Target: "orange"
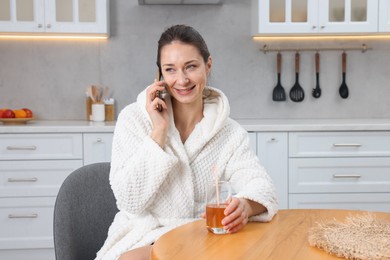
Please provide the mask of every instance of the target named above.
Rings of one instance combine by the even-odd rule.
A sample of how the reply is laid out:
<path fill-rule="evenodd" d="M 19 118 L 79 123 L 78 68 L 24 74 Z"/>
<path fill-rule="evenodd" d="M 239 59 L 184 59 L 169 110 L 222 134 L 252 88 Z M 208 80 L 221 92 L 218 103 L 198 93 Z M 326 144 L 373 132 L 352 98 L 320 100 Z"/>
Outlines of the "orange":
<path fill-rule="evenodd" d="M 26 118 L 27 114 L 26 111 L 22 110 L 23 109 L 19 109 L 17 110 L 13 110 L 15 114 L 15 118 Z"/>

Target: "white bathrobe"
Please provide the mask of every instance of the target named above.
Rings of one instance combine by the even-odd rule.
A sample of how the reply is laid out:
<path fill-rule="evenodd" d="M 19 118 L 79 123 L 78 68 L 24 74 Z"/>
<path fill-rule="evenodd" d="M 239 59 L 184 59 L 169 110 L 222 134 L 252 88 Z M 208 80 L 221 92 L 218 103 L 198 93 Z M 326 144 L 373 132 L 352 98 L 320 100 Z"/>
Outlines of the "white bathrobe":
<path fill-rule="evenodd" d="M 162 149 L 150 136 L 152 124 L 145 107 L 146 101 L 146 89 L 139 94 L 136 102 L 126 107 L 121 111 L 115 128 L 111 162 L 110 183 L 117 201 L 119 211 L 110 227 L 107 238 L 96 259 L 116 259 L 123 253 L 131 249 L 150 244 L 163 234 L 178 226 L 200 218 L 205 209 L 205 196 L 207 184 L 213 180 L 213 168 L 218 170 L 219 180 L 229 180 L 232 184 L 236 197 L 249 199 L 262 204 L 267 208 L 267 212 L 251 217 L 249 221 L 270 221 L 277 212 L 277 200 L 274 185 L 254 153 L 250 150 L 248 134 L 238 123 L 229 118 L 230 108 L 226 96 L 219 90 L 210 87 L 213 93 L 213 98 L 205 98 L 203 117 L 183 145 L 180 135 L 174 124 L 170 98 L 166 99 L 170 121 L 166 146 Z"/>

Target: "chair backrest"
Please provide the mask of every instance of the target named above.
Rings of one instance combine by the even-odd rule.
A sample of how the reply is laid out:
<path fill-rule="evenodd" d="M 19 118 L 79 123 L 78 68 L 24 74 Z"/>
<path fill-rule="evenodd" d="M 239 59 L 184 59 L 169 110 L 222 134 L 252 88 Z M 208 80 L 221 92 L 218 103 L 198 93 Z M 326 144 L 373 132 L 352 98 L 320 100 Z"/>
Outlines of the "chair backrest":
<path fill-rule="evenodd" d="M 54 241 L 56 260 L 83 260 L 94 259 L 98 250 L 101 248 L 107 236 L 108 229 L 112 222 L 115 215 L 118 211 L 115 198 L 111 189 L 109 182 L 110 163 L 97 163 L 81 167 L 70 174 L 63 183 L 59 191 L 56 201 L 54 211 Z"/>

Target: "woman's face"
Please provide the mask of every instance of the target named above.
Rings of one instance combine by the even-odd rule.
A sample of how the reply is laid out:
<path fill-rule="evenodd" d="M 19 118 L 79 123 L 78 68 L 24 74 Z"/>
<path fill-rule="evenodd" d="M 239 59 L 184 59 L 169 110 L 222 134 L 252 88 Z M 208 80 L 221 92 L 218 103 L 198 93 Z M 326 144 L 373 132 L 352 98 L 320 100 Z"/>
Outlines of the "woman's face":
<path fill-rule="evenodd" d="M 202 99 L 202 94 L 206 84 L 207 77 L 211 68 L 211 58 L 205 63 L 197 48 L 192 45 L 183 43 L 179 41 L 175 41 L 170 44 L 164 46 L 161 50 L 161 67 L 164 80 L 167 85 L 167 90 L 173 98 L 180 102 L 180 103 L 189 104 L 193 103 Z"/>

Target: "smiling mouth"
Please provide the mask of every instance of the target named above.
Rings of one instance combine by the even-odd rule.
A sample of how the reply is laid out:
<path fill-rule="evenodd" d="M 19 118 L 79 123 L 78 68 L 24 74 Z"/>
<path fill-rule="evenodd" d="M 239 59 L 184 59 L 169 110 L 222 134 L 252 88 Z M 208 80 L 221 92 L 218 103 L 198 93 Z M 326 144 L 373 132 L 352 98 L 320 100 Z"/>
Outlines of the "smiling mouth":
<path fill-rule="evenodd" d="M 181 95 L 186 95 L 190 93 L 196 86 L 196 85 L 193 86 L 189 88 L 183 89 L 176 89 L 177 93 L 179 93 Z"/>

